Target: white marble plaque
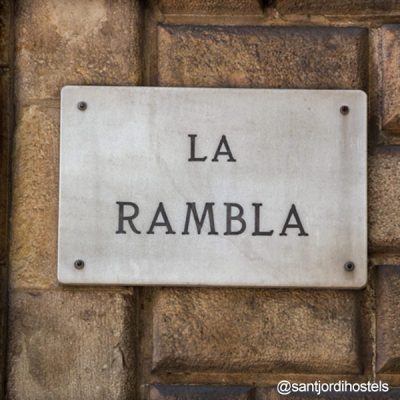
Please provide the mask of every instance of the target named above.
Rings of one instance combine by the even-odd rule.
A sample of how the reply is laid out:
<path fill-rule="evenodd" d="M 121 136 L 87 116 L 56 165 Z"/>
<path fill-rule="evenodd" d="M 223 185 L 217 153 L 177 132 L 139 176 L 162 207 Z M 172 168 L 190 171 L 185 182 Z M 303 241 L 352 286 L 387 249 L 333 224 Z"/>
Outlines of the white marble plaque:
<path fill-rule="evenodd" d="M 202 89 L 198 88 L 102 87 L 68 86 L 62 89 L 61 118 L 58 278 L 65 284 L 179 285 L 359 288 L 365 285 L 367 277 L 367 199 L 366 195 L 367 117 L 366 94 L 360 91 L 325 90 Z"/>

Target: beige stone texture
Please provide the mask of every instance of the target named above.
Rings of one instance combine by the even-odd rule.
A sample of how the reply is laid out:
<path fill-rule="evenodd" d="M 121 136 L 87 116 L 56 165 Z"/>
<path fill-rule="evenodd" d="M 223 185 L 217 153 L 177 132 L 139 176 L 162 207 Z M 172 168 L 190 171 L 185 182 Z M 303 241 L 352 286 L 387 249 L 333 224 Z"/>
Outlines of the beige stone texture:
<path fill-rule="evenodd" d="M 177 14 L 198 15 L 196 14 L 205 15 L 239 15 L 243 16 L 248 15 L 259 15 L 263 13 L 261 1 L 259 0 L 159 0 L 159 6 L 161 11 L 165 14 Z"/>
<path fill-rule="evenodd" d="M 28 106 L 21 109 L 17 117 L 17 126 L 14 139 L 13 170 L 13 189 L 10 260 L 10 283 L 12 287 L 43 288 L 56 286 L 57 244 L 58 193 L 59 128 L 59 114 L 58 103 L 52 106 Z"/>
<path fill-rule="evenodd" d="M 400 25 L 385 25 L 381 31 L 381 49 L 382 53 L 379 60 L 381 69 L 382 81 L 381 88 L 383 109 L 382 111 L 383 129 L 391 133 L 400 134 L 400 71 L 399 67 L 400 61 Z M 400 9 L 400 1 L 399 6 Z"/>
<path fill-rule="evenodd" d="M 135 336 L 134 301 L 132 295 L 126 294 L 111 293 L 104 291 L 93 292 L 87 291 L 18 291 L 12 293 L 9 327 L 10 336 L 8 366 L 8 395 L 11 400 L 44 399 L 58 400 L 69 399 L 102 400 L 134 398 L 135 372 L 134 356 Z"/>
<path fill-rule="evenodd" d="M 82 1 L 76 0 L 61 1 L 57 0 L 31 0 L 27 1 L 18 1 L 16 9 L 16 94 L 19 102 L 26 103 L 33 99 L 58 98 L 61 88 L 65 85 L 77 84 L 82 85 L 134 85 L 140 83 L 141 71 L 139 32 L 139 0 L 117 0 L 113 1 L 101 0 Z"/>
<path fill-rule="evenodd" d="M 243 386 L 221 386 L 175 385 L 151 385 L 148 389 L 146 400 L 255 400 L 255 388 Z"/>
<path fill-rule="evenodd" d="M 9 157 L 11 140 L 10 139 L 10 102 L 9 97 L 11 81 L 9 69 L 3 67 L 0 71 L 0 264 L 5 264 L 7 262 L 8 223 L 9 191 Z"/>
<path fill-rule="evenodd" d="M 370 264 L 373 265 L 394 265 L 399 264 L 400 266 L 400 254 L 398 253 L 372 253 L 369 258 Z"/>
<path fill-rule="evenodd" d="M 241 371 L 252 372 L 340 374 L 356 374 L 360 372 L 358 324 L 358 292 L 348 291 L 217 289 L 170 289 L 160 289 L 155 292 L 153 315 L 153 367 L 154 371 L 173 372 L 237 372 Z"/>
<path fill-rule="evenodd" d="M 159 84 L 163 86 L 249 87 L 277 88 L 338 89 L 353 89 L 365 87 L 367 78 L 365 60 L 367 53 L 367 36 L 365 30 L 352 28 L 270 27 L 223 27 L 197 26 L 164 26 L 159 28 Z"/>
<path fill-rule="evenodd" d="M 377 328 L 377 372 L 382 373 L 400 373 L 400 316 L 399 312 L 400 306 L 400 266 L 387 265 L 389 266 L 377 266 L 377 286 L 376 290 L 377 318 L 376 324 Z"/>
<path fill-rule="evenodd" d="M 9 158 L 11 138 L 11 128 L 12 124 L 11 115 L 11 108 L 12 103 L 10 97 L 12 81 L 10 54 L 11 10 L 12 10 L 12 4 L 11 0 L 0 0 L 0 398 L 3 399 L 4 383 L 6 379 L 5 368 L 5 363 L 7 343 L 7 314 L 8 304 L 7 299 L 8 287 L 8 221 L 9 217 L 8 213 L 9 203 L 9 175 L 10 167 Z"/>
<path fill-rule="evenodd" d="M 400 2 L 397 0 L 276 0 L 276 7 L 279 13 L 284 14 L 301 14 L 332 15 L 348 16 L 349 15 L 387 15 L 394 12 L 397 16 L 400 11 Z"/>
<path fill-rule="evenodd" d="M 369 156 L 368 161 L 369 178 L 368 185 L 368 215 L 369 247 L 369 252 L 398 252 L 400 248 L 400 165 L 400 151 L 382 151 Z"/>
<path fill-rule="evenodd" d="M 9 195 L 9 163 L 10 141 L 10 103 L 9 96 L 11 79 L 8 67 L 5 69 L 0 69 L 0 388 L 4 388 L 5 374 L 4 370 L 5 364 L 5 358 L 7 342 L 7 337 L 6 333 L 7 325 L 7 312 L 8 304 L 7 300 L 8 286 L 8 219 Z"/>

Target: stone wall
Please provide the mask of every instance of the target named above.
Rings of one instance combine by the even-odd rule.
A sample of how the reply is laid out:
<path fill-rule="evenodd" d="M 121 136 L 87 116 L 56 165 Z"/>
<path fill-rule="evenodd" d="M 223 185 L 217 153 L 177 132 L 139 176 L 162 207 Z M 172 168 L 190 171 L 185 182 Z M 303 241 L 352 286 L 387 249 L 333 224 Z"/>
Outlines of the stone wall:
<path fill-rule="evenodd" d="M 280 379 L 303 381 L 336 381 L 342 378 L 357 383 L 380 378 L 395 386 L 400 384 L 400 2 L 395 0 L 112 0 L 0 0 L 0 68 L 2 145 L 0 155 L 1 196 L 0 264 L 3 286 L 8 281 L 8 308 L 7 341 L 6 392 L 9 399 L 158 399 L 279 399 L 274 387 Z M 314 290 L 171 288 L 85 288 L 60 286 L 56 279 L 60 89 L 66 84 L 335 89 L 363 89 L 369 95 L 369 237 L 370 269 L 368 286 L 362 290 Z M 9 208 L 7 179 L 10 152 L 12 165 L 12 200 Z M 13 137 L 12 153 L 8 148 L 10 131 Z M 9 233 L 5 217 L 9 209 Z M 9 120 L 16 120 L 13 130 Z"/>
<path fill-rule="evenodd" d="M 5 367 L 7 327 L 7 305 L 8 301 L 7 296 L 8 272 L 8 241 L 9 233 L 8 212 L 10 205 L 10 157 L 11 149 L 12 113 L 12 92 L 13 72 L 12 65 L 13 43 L 11 23 L 12 17 L 12 7 L 10 2 L 4 1 L 0 1 L 0 303 L 0 399 L 4 391 L 5 377 Z"/>

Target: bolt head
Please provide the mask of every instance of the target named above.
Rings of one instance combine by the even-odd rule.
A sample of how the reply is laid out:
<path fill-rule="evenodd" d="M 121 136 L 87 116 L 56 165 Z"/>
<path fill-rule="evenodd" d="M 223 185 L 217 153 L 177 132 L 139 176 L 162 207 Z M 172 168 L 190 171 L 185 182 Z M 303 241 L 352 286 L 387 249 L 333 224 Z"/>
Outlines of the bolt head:
<path fill-rule="evenodd" d="M 344 266 L 345 271 L 350 272 L 352 272 L 355 268 L 355 264 L 351 261 L 349 261 L 345 263 Z"/>
<path fill-rule="evenodd" d="M 79 270 L 82 270 L 84 268 L 85 264 L 83 260 L 79 259 L 77 259 L 74 263 L 74 267 Z"/>
<path fill-rule="evenodd" d="M 77 106 L 78 110 L 83 111 L 85 111 L 87 108 L 87 103 L 83 101 L 79 101 L 81 102 L 78 102 Z"/>
<path fill-rule="evenodd" d="M 350 111 L 350 110 L 349 106 L 345 105 L 343 105 L 340 107 L 340 111 L 342 115 L 348 115 Z"/>

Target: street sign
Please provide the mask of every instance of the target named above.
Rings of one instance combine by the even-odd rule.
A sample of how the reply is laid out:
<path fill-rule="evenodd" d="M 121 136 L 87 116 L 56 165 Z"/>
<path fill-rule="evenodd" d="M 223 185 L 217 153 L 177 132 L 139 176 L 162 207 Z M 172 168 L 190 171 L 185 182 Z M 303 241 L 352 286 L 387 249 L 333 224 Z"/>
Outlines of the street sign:
<path fill-rule="evenodd" d="M 367 147 L 367 109 L 365 92 L 349 90 L 287 90 L 69 86 L 62 89 L 61 117 L 58 279 L 65 284 L 179 285 L 358 288 L 367 281 L 367 184 L 366 169 Z"/>

